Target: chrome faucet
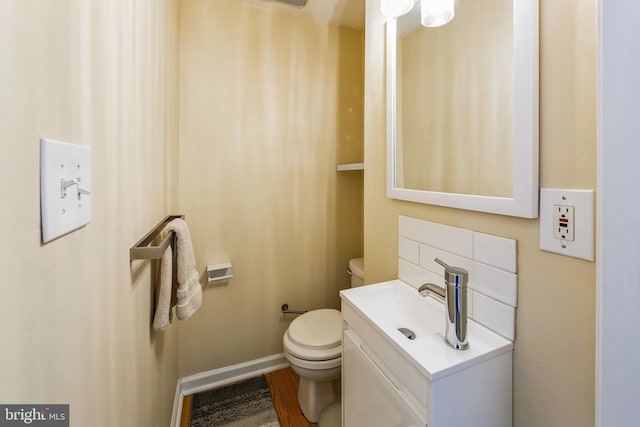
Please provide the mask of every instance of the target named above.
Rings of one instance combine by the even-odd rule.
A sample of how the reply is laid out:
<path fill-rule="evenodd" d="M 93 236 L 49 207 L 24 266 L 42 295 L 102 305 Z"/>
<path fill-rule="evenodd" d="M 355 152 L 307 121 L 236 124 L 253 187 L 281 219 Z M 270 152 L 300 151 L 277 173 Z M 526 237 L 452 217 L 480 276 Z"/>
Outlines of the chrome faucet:
<path fill-rule="evenodd" d="M 421 296 L 425 297 L 431 294 L 444 303 L 445 301 L 445 288 L 444 288 L 433 283 L 426 283 L 421 285 L 418 291 Z"/>
<path fill-rule="evenodd" d="M 423 284 L 418 290 L 421 295 L 425 296 L 432 293 L 443 299 L 446 307 L 445 314 L 446 320 L 445 325 L 445 342 L 456 350 L 465 350 L 469 348 L 467 336 L 467 293 L 468 271 L 462 268 L 450 266 L 439 259 L 435 258 L 436 262 L 445 268 L 445 289 L 432 283 Z"/>

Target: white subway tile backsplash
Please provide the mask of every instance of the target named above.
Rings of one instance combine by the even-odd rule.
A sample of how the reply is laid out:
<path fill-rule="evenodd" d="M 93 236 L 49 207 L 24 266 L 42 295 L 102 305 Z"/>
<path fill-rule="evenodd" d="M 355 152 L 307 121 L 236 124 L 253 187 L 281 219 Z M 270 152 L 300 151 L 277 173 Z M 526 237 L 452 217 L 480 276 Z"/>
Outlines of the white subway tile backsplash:
<path fill-rule="evenodd" d="M 480 293 L 474 291 L 473 296 L 473 319 L 482 324 L 508 339 L 514 340 L 515 336 L 515 309 L 499 302 Z"/>
<path fill-rule="evenodd" d="M 444 286 L 444 279 L 442 275 L 438 275 L 427 270 L 423 269 L 416 265 L 401 259 L 398 261 L 398 278 L 408 284 L 417 289 L 424 283 L 434 283 L 440 286 Z"/>
<path fill-rule="evenodd" d="M 478 262 L 474 260 L 451 254 L 427 245 L 420 245 L 420 266 L 425 269 L 441 274 L 444 272 L 444 268 L 435 262 L 434 258 L 438 257 L 447 264 L 452 265 L 466 269 L 469 273 L 469 287 L 477 290 L 489 296 L 513 307 L 517 306 L 517 275 Z"/>
<path fill-rule="evenodd" d="M 402 216 L 399 216 L 399 246 L 398 277 L 416 289 L 428 281 L 444 287 L 444 268 L 435 262 L 434 258 L 438 257 L 448 264 L 464 268 L 469 271 L 468 312 L 469 317 L 513 341 L 515 334 L 515 308 L 517 304 L 517 278 L 516 269 L 517 263 L 516 240 L 508 239 Z"/>
<path fill-rule="evenodd" d="M 484 263 L 513 273 L 517 273 L 516 260 L 517 256 L 516 249 L 516 242 L 515 240 L 474 232 L 474 259 Z"/>
<path fill-rule="evenodd" d="M 425 243 L 438 247 L 446 251 L 467 257 L 472 257 L 473 253 L 473 231 L 462 229 L 425 221 Z"/>
<path fill-rule="evenodd" d="M 445 268 L 433 260 L 437 257 L 449 265 L 461 267 L 470 270 L 473 266 L 473 260 L 441 250 L 440 248 L 422 244 L 420 247 L 420 266 L 424 268 L 439 274 L 443 274 Z"/>
<path fill-rule="evenodd" d="M 468 289 L 467 296 L 467 311 L 468 317 L 475 320 L 473 306 L 474 308 L 474 300 L 473 298 L 474 292 L 472 289 Z"/>
<path fill-rule="evenodd" d="M 470 270 L 469 286 L 480 292 L 512 307 L 517 307 L 517 275 L 483 264 L 475 262 L 473 268 L 473 276 Z"/>
<path fill-rule="evenodd" d="M 398 218 L 398 228 L 399 236 L 407 238 L 414 240 L 419 241 L 421 234 L 422 224 L 424 221 L 417 219 L 400 215 Z"/>
<path fill-rule="evenodd" d="M 455 253 L 470 258 L 473 256 L 473 233 L 472 231 L 440 224 L 402 216 L 399 216 L 399 235 L 416 241 L 434 246 L 449 252 Z"/>
<path fill-rule="evenodd" d="M 399 257 L 414 264 L 419 265 L 419 244 L 415 241 L 401 237 L 399 238 L 398 253 Z"/>

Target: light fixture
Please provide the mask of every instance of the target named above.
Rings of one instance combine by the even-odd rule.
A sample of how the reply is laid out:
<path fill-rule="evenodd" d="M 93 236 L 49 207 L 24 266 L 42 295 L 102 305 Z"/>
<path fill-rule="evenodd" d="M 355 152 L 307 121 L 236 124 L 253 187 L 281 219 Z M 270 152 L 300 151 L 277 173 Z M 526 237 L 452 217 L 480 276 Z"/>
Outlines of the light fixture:
<path fill-rule="evenodd" d="M 435 27 L 443 25 L 449 22 L 454 16 L 454 0 L 421 0 L 421 23 L 426 27 Z"/>
<path fill-rule="evenodd" d="M 389 18 L 396 18 L 407 13 L 412 10 L 416 0 L 381 0 L 381 10 L 383 14 Z"/>

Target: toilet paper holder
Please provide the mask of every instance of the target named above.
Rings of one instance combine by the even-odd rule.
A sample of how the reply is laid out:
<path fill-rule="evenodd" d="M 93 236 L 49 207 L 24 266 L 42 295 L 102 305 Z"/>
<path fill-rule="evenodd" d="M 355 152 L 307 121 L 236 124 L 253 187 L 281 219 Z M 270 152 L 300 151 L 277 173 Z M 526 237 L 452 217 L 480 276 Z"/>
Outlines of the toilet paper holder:
<path fill-rule="evenodd" d="M 285 303 L 281 305 L 281 310 L 283 314 L 303 314 L 307 312 L 309 310 L 300 311 L 302 310 L 290 310 L 288 305 L 289 304 Z"/>
<path fill-rule="evenodd" d="M 220 264 L 210 265 L 207 266 L 207 282 L 209 283 L 221 281 L 226 280 L 233 278 L 233 270 L 231 262 L 225 262 Z"/>

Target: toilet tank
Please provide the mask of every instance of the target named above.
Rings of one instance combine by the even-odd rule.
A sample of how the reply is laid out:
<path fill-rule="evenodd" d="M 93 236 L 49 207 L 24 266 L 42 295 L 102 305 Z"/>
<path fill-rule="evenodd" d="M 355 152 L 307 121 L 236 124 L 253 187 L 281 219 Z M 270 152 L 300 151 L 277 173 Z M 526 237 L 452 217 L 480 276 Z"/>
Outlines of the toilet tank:
<path fill-rule="evenodd" d="M 363 286 L 364 282 L 364 260 L 361 256 L 361 258 L 354 258 L 349 261 L 349 269 L 351 272 L 351 287 Z"/>

